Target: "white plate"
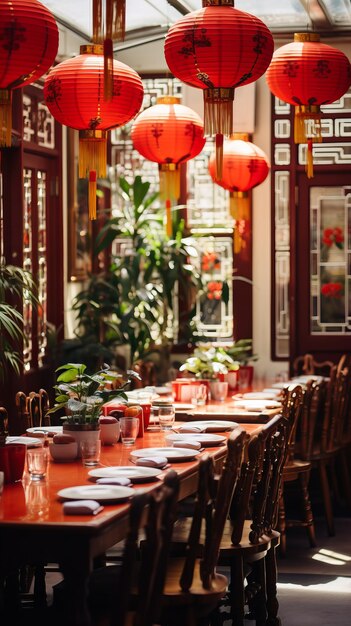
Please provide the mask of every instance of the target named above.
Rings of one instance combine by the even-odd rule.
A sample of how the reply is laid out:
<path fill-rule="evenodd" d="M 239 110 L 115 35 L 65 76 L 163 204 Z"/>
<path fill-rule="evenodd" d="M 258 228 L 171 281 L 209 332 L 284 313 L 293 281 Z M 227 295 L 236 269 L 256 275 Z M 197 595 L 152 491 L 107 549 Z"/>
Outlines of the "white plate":
<path fill-rule="evenodd" d="M 61 426 L 44 426 L 40 427 L 35 427 L 29 428 L 25 431 L 30 434 L 34 434 L 38 433 L 38 436 L 42 436 L 43 432 L 47 432 L 50 437 L 52 437 L 56 434 L 62 434 L 63 432 L 63 427 Z"/>
<path fill-rule="evenodd" d="M 156 386 L 155 389 L 155 393 L 161 395 L 171 395 L 171 390 L 169 387 L 163 386 Z"/>
<path fill-rule="evenodd" d="M 142 483 L 155 480 L 162 470 L 158 468 L 152 468 L 139 466 L 135 467 L 131 466 L 113 466 L 109 467 L 105 467 L 92 469 L 88 473 L 93 479 L 102 478 L 120 477 L 122 476 L 130 479 L 134 483 Z"/>
<path fill-rule="evenodd" d="M 196 441 L 202 444 L 203 447 L 212 447 L 222 445 L 226 440 L 225 436 L 208 433 L 186 433 L 182 434 L 181 433 L 177 434 L 170 434 L 165 437 L 167 443 L 171 444 L 176 441 L 176 442 L 189 441 Z"/>
<path fill-rule="evenodd" d="M 195 421 L 190 421 L 181 425 L 186 428 L 193 427 L 197 427 L 201 429 L 204 429 L 203 432 L 223 432 L 235 429 L 238 425 L 236 422 L 224 420 L 217 420 L 205 419 L 207 420 Z M 181 433 L 180 427 L 178 425 L 177 430 Z"/>
<path fill-rule="evenodd" d="M 236 400 L 234 403 L 234 408 L 239 409 L 239 408 L 250 411 L 258 411 L 270 409 L 281 408 L 281 403 L 275 400 Z"/>
<path fill-rule="evenodd" d="M 38 438 L 29 437 L 25 436 L 8 436 L 6 440 L 7 445 L 8 444 L 24 444 L 24 445 L 33 447 L 42 446 L 42 440 Z"/>
<path fill-rule="evenodd" d="M 57 492 L 58 497 L 67 500 L 95 500 L 99 502 L 122 502 L 127 500 L 136 493 L 131 487 L 104 485 L 84 485 L 82 486 L 68 487 Z"/>
<path fill-rule="evenodd" d="M 196 407 L 194 405 L 187 403 L 174 403 L 175 411 L 192 410 L 194 410 Z"/>
<path fill-rule="evenodd" d="M 276 400 L 277 392 L 272 391 L 271 393 L 265 392 L 255 392 L 245 393 L 242 395 L 242 399 L 245 400 Z M 234 395 L 232 399 L 237 399 Z"/>
<path fill-rule="evenodd" d="M 131 452 L 130 457 L 134 459 L 146 457 L 166 457 L 170 462 L 177 461 L 186 461 L 194 459 L 198 453 L 198 451 L 193 449 L 185 448 L 163 447 L 157 448 L 150 448 L 138 449 Z"/>

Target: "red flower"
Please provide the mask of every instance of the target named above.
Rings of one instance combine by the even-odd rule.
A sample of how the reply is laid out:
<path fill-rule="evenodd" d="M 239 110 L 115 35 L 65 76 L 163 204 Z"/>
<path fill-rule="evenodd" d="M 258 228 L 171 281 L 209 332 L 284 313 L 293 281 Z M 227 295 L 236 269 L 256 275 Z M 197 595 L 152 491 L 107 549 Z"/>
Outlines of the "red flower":
<path fill-rule="evenodd" d="M 203 253 L 201 264 L 202 271 L 207 272 L 212 272 L 216 270 L 220 269 L 220 259 L 215 252 L 208 252 L 204 254 Z"/>
<path fill-rule="evenodd" d="M 207 288 L 208 292 L 207 294 L 207 298 L 211 300 L 219 300 L 221 299 L 222 291 L 222 282 L 218 281 L 212 281 L 207 284 Z"/>
<path fill-rule="evenodd" d="M 340 249 L 342 249 L 344 240 L 343 230 L 339 226 L 334 228 L 326 228 L 323 232 L 322 241 L 326 246 L 331 247 L 333 243 Z"/>
<path fill-rule="evenodd" d="M 326 297 L 333 298 L 340 298 L 342 295 L 343 288 L 343 284 L 339 282 L 335 283 L 327 283 L 322 285 L 321 290 L 321 294 Z"/>

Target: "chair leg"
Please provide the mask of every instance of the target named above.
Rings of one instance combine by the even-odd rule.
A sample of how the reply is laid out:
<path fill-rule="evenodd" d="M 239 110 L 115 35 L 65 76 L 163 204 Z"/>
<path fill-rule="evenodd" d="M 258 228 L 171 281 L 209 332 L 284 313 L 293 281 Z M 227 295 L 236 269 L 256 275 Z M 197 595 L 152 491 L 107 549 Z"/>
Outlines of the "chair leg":
<path fill-rule="evenodd" d="M 328 533 L 330 536 L 334 536 L 335 532 L 333 512 L 332 506 L 330 489 L 327 472 L 326 463 L 324 460 L 319 463 L 319 470 L 322 492 L 324 506 L 327 525 Z"/>
<path fill-rule="evenodd" d="M 341 470 L 343 489 L 345 494 L 346 500 L 347 509 L 351 510 L 351 482 L 350 471 L 348 463 L 348 458 L 349 448 L 342 448 L 340 456 Z"/>
<path fill-rule="evenodd" d="M 231 590 L 230 595 L 230 613 L 233 626 L 244 626 L 245 603 L 244 580 L 243 562 L 241 557 L 233 559 L 231 566 L 231 582 L 230 586 Z"/>
<path fill-rule="evenodd" d="M 278 616 L 279 605 L 277 597 L 277 575 L 276 552 L 276 548 L 271 547 L 265 558 L 266 576 L 266 588 L 267 600 L 266 604 L 267 608 L 267 617 L 266 626 L 280 626 L 281 622 Z"/>
<path fill-rule="evenodd" d="M 280 556 L 286 556 L 286 525 L 285 506 L 283 489 L 282 489 L 279 500 L 278 519 L 278 529 L 281 535 L 280 540 Z"/>
<path fill-rule="evenodd" d="M 317 545 L 316 542 L 314 522 L 309 493 L 308 487 L 310 475 L 310 472 L 304 473 L 299 476 L 301 487 L 303 500 L 304 518 L 305 523 L 310 545 L 311 547 L 315 547 Z"/>
<path fill-rule="evenodd" d="M 256 626 L 265 626 L 267 617 L 266 600 L 266 580 L 265 561 L 265 557 L 257 561 L 253 564 L 254 576 L 255 580 L 257 584 L 257 591 L 253 598 L 252 604 L 255 616 Z"/>
<path fill-rule="evenodd" d="M 339 506 L 341 507 L 343 504 L 342 498 L 339 487 L 339 483 L 337 475 L 335 458 L 332 458 L 330 464 L 330 475 L 332 484 L 332 488 L 334 499 Z"/>

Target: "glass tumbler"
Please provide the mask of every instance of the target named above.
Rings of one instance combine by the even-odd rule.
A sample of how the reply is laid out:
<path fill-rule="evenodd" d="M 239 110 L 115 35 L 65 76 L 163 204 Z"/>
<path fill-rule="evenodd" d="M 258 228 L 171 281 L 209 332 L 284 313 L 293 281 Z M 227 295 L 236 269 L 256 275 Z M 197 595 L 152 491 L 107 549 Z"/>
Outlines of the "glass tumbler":
<path fill-rule="evenodd" d="M 159 407 L 159 425 L 161 430 L 171 430 L 174 424 L 175 418 L 175 409 L 173 405 Z"/>

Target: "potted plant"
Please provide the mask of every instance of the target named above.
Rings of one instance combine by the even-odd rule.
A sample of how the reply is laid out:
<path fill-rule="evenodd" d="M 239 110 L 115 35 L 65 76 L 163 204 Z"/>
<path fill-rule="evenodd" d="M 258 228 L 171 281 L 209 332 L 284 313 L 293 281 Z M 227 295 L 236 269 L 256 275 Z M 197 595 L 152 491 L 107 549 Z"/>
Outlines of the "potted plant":
<path fill-rule="evenodd" d="M 257 355 L 253 353 L 252 346 L 252 338 L 247 338 L 238 340 L 229 347 L 225 349 L 226 354 L 238 363 L 239 366 L 237 376 L 238 384 L 239 388 L 248 387 L 252 385 L 254 369 L 250 362 L 255 361 L 259 358 Z"/>
<path fill-rule="evenodd" d="M 111 371 L 108 365 L 104 365 L 103 369 L 93 374 L 88 374 L 86 365 L 79 363 L 69 363 L 56 368 L 59 373 L 55 387 L 55 405 L 47 414 L 52 414 L 65 408 L 66 414 L 63 425 L 63 431 L 71 435 L 78 442 L 78 451 L 80 442 L 87 439 L 98 439 L 100 428 L 99 419 L 102 405 L 117 396 L 127 401 L 125 389 L 131 380 L 125 380 L 121 375 Z M 133 372 L 127 371 L 130 376 L 138 376 Z"/>
<path fill-rule="evenodd" d="M 189 357 L 179 369 L 182 373 L 184 371 L 194 375 L 195 378 L 207 384 L 211 392 L 212 396 L 216 396 L 215 385 L 213 384 L 219 381 L 223 381 L 228 372 L 228 367 L 236 367 L 233 359 L 222 350 L 212 346 L 210 347 L 199 347 L 195 348 L 193 356 Z"/>

